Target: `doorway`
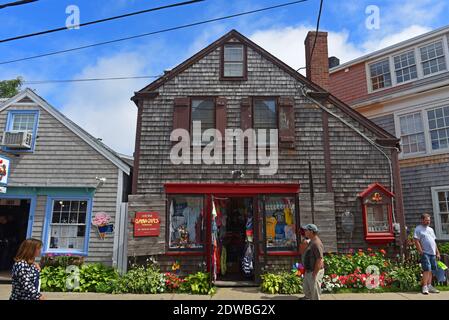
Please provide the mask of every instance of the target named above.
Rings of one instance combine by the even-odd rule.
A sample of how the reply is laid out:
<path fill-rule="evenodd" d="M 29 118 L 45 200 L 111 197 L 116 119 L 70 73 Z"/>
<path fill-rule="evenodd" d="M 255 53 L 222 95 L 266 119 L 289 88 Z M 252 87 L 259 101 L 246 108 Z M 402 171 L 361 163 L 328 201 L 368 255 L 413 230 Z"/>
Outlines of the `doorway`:
<path fill-rule="evenodd" d="M 254 237 L 254 228 L 253 224 L 254 216 L 254 202 L 253 197 L 228 197 L 222 198 L 218 197 L 215 201 L 216 216 L 213 225 L 214 236 L 216 240 L 214 246 L 216 280 L 224 282 L 243 282 L 254 281 L 255 277 L 255 260 Z"/>
<path fill-rule="evenodd" d="M 20 245 L 27 237 L 28 226 L 31 204 L 31 199 L 20 199 L 0 198 L 0 272 L 5 273 L 10 271 L 13 264 L 14 257 Z"/>

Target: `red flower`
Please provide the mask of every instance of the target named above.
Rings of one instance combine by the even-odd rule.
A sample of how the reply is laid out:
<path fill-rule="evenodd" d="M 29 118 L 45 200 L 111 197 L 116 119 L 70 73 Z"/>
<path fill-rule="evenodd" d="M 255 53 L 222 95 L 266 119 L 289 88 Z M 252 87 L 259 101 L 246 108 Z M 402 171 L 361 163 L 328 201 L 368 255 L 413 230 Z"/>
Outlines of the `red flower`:
<path fill-rule="evenodd" d="M 374 257 L 372 256 L 377 256 L 373 253 L 370 253 L 369 256 Z"/>
<path fill-rule="evenodd" d="M 379 252 L 383 255 L 387 254 L 385 253 L 387 252 L 383 249 L 382 248 Z"/>
<path fill-rule="evenodd" d="M 368 253 L 369 252 L 372 252 L 372 249 L 371 248 L 367 248 Z"/>

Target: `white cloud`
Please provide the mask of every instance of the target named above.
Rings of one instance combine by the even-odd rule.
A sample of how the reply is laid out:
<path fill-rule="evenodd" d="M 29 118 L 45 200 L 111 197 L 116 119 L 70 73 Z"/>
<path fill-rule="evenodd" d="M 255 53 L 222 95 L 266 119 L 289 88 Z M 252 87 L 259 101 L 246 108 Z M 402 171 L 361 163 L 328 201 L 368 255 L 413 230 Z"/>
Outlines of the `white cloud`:
<path fill-rule="evenodd" d="M 134 148 L 137 108 L 130 99 L 134 92 L 143 87 L 150 80 L 114 80 L 112 81 L 100 81 L 71 84 L 63 95 L 62 110 L 67 116 L 95 137 L 102 138 L 104 143 L 121 153 L 132 155 Z M 134 75 L 143 75 L 145 70 L 146 62 L 143 57 L 133 53 L 120 53 L 115 55 L 98 59 L 93 65 L 84 68 L 75 78 L 116 77 Z"/>
<path fill-rule="evenodd" d="M 369 39 L 357 44 L 349 40 L 350 36 L 349 32 L 345 30 L 339 31 L 328 31 L 328 44 L 329 56 L 335 56 L 339 58 L 341 63 L 344 63 L 368 53 L 384 48 L 419 35 L 430 31 L 431 28 L 418 25 L 412 25 L 396 33 L 388 34 L 384 36 L 378 35 L 378 37 L 373 36 Z M 256 31 L 250 38 L 259 45 L 295 69 L 305 66 L 305 52 L 304 41 L 308 31 L 316 29 L 312 26 L 307 26 L 301 25 L 296 27 L 275 28 Z M 305 74 L 304 70 L 300 71 Z"/>
<path fill-rule="evenodd" d="M 387 35 L 381 38 L 376 38 L 367 41 L 362 44 L 364 51 L 368 52 L 372 52 L 398 43 L 412 38 L 430 31 L 433 30 L 429 27 L 417 25 L 413 25 L 406 28 L 399 32 Z"/>
<path fill-rule="evenodd" d="M 259 45 L 295 69 L 305 66 L 305 52 L 304 41 L 308 32 L 315 29 L 311 26 L 300 26 L 296 27 L 288 27 L 256 31 L 250 38 Z M 361 55 L 364 52 L 349 41 L 349 33 L 346 31 L 337 32 L 329 31 L 328 38 L 329 56 L 335 56 L 339 58 L 341 62 L 348 61 Z M 305 73 L 303 69 L 301 73 Z"/>

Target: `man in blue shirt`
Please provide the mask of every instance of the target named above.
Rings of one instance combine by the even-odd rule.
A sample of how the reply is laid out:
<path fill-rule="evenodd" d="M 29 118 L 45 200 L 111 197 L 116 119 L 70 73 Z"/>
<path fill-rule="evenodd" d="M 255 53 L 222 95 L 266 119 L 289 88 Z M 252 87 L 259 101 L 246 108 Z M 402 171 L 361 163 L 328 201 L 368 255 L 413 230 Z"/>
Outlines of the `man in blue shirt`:
<path fill-rule="evenodd" d="M 414 236 L 414 240 L 416 247 L 418 251 L 421 256 L 421 265 L 423 270 L 422 285 L 422 293 L 426 295 L 430 293 L 440 293 L 437 289 L 432 286 L 432 271 L 436 271 L 437 267 L 436 259 L 440 260 L 440 254 L 437 247 L 436 242 L 436 237 L 434 231 L 430 226 L 431 219 L 429 214 L 425 213 L 421 215 L 421 224 L 415 228 Z"/>

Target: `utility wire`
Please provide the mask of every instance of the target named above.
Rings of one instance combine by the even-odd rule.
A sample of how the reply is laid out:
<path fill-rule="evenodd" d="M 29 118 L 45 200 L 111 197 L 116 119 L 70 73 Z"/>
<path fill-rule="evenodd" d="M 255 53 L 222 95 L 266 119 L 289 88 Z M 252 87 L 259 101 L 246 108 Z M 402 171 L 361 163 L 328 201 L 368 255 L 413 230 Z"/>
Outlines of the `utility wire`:
<path fill-rule="evenodd" d="M 84 49 L 93 47 L 115 43 L 124 41 L 148 36 L 167 32 L 191 27 L 209 23 L 228 19 L 236 17 L 274 9 L 277 8 L 284 7 L 308 1 L 309 0 L 300 0 L 296 1 L 290 2 L 274 6 L 262 8 L 256 10 L 248 11 L 226 16 L 202 21 L 183 25 L 169 28 L 147 33 L 117 39 L 83 46 L 62 50 L 27 57 L 23 58 L 0 62 L 0 65 L 8 64 L 21 61 L 29 60 L 33 59 L 61 54 Z"/>
<path fill-rule="evenodd" d="M 320 0 L 320 4 L 319 11 L 317 18 L 317 21 L 315 35 L 313 45 L 309 59 L 309 64 L 311 64 L 312 63 L 313 55 L 317 39 L 317 37 L 319 29 L 320 22 L 322 10 L 323 2 L 323 0 Z M 302 67 L 300 68 L 299 68 L 295 71 L 298 71 L 302 69 L 306 69 L 308 67 Z"/>
<path fill-rule="evenodd" d="M 34 2 L 36 2 L 39 0 L 20 0 L 22 1 L 17 1 L 4 4 L 0 4 L 0 9 L 3 9 L 7 7 L 17 6 L 27 4 Z"/>
<path fill-rule="evenodd" d="M 187 1 L 173 4 L 159 7 L 152 8 L 130 13 L 121 15 L 88 22 L 73 26 L 67 27 L 67 26 L 28 34 L 13 37 L 0 40 L 0 43 L 8 42 L 26 38 L 47 34 L 71 29 L 77 27 L 84 27 L 84 26 L 96 24 L 132 16 L 159 10 L 192 4 L 205 1 L 206 0 L 190 0 L 192 1 Z"/>
<path fill-rule="evenodd" d="M 51 80 L 46 80 L 24 81 L 23 84 L 25 85 L 48 84 L 53 83 L 62 83 L 81 82 L 102 81 L 123 80 L 139 79 L 158 78 L 162 76 L 163 75 L 150 75 L 146 76 L 133 76 L 115 77 L 95 78 L 73 79 Z"/>

